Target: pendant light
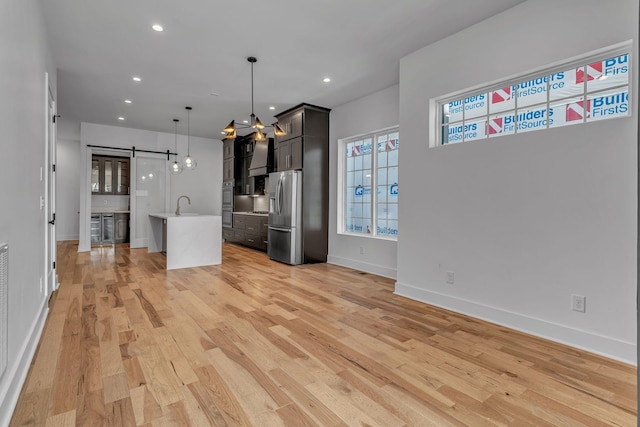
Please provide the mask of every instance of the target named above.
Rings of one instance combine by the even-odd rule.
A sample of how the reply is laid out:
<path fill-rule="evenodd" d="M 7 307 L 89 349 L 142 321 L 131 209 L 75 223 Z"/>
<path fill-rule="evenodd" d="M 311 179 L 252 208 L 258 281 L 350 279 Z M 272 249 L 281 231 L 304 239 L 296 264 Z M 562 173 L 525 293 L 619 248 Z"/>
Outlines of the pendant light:
<path fill-rule="evenodd" d="M 237 127 L 246 128 L 251 128 L 255 129 L 255 141 L 266 141 L 266 135 L 261 131 L 266 127 L 270 127 L 274 129 L 274 135 L 279 136 L 283 136 L 287 133 L 276 123 L 274 123 L 270 126 L 265 126 L 255 114 L 254 111 L 254 84 L 253 67 L 257 60 L 255 57 L 248 57 L 247 60 L 251 65 L 251 107 L 250 124 L 246 125 L 242 124 L 236 124 L 234 119 L 224 128 L 225 138 L 234 139 L 237 135 Z"/>
<path fill-rule="evenodd" d="M 174 162 L 171 163 L 169 168 L 171 173 L 174 175 L 178 175 L 182 172 L 183 168 L 181 163 L 177 161 L 177 128 L 179 120 L 177 119 L 173 119 L 174 125 L 174 136 L 175 134 L 174 150 L 176 154 L 174 156 Z"/>
<path fill-rule="evenodd" d="M 188 106 L 184 108 L 187 110 L 187 156 L 183 157 L 184 168 L 188 170 L 195 170 L 197 166 L 197 162 L 190 155 L 190 112 L 192 109 L 192 107 Z"/>

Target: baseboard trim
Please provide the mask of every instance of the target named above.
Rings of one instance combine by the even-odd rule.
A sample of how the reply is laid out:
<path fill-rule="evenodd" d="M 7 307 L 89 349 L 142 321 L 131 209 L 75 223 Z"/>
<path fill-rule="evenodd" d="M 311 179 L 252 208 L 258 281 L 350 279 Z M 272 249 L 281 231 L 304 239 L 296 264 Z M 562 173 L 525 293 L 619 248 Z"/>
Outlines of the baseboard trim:
<path fill-rule="evenodd" d="M 57 236 L 56 241 L 64 241 L 75 240 L 79 240 L 79 235 L 75 234 L 77 235 L 65 235 Z"/>
<path fill-rule="evenodd" d="M 346 258 L 329 255 L 327 257 L 327 263 L 342 266 L 389 278 L 395 279 L 397 275 L 397 269 L 386 267 L 364 262 Z"/>
<path fill-rule="evenodd" d="M 394 294 L 483 320 L 546 339 L 580 349 L 629 364 L 637 367 L 636 352 L 636 344 L 596 334 L 591 332 L 578 329 L 494 307 L 423 289 L 404 283 L 397 282 Z"/>
<path fill-rule="evenodd" d="M 19 362 L 14 365 L 10 371 L 5 371 L 2 382 L 4 385 L 0 393 L 0 426 L 8 426 L 12 416 L 30 367 L 31 362 L 35 354 L 47 317 L 49 311 L 47 298 L 43 299 L 39 314 L 32 325 L 29 337 L 24 343 L 19 355 Z"/>

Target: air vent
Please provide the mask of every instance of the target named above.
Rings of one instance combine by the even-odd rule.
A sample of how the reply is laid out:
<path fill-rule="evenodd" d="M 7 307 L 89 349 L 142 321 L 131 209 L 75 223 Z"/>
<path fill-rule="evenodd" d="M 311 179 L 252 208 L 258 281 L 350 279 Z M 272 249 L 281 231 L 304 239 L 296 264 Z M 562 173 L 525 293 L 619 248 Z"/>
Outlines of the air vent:
<path fill-rule="evenodd" d="M 5 244 L 0 247 L 0 377 L 2 377 L 6 369 L 7 364 L 8 330 L 8 249 L 8 245 Z"/>

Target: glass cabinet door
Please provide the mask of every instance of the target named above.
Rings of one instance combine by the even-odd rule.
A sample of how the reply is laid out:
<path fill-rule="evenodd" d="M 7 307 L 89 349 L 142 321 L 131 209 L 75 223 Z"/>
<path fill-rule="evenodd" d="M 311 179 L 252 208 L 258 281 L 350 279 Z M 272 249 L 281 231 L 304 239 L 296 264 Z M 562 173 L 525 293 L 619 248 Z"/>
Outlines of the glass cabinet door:
<path fill-rule="evenodd" d="M 116 160 L 116 173 L 115 177 L 116 179 L 116 183 L 115 194 L 122 194 L 126 195 L 129 194 L 129 160 L 126 159 L 122 160 Z"/>
<path fill-rule="evenodd" d="M 104 159 L 104 182 L 103 193 L 114 193 L 113 184 L 113 161 L 110 159 Z"/>
<path fill-rule="evenodd" d="M 101 193 L 100 172 L 100 161 L 97 159 L 92 159 L 91 180 L 91 193 Z"/>

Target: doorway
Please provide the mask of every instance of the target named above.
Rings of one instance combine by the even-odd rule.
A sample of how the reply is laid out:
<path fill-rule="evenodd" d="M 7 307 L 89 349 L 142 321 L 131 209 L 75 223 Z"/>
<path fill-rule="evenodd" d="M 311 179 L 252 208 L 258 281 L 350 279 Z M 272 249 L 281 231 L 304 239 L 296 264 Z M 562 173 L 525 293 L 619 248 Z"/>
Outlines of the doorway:
<path fill-rule="evenodd" d="M 47 223 L 45 239 L 46 250 L 45 269 L 46 284 L 44 289 L 45 295 L 49 295 L 58 288 L 58 283 L 56 269 L 56 242 L 55 213 L 56 193 L 55 195 L 56 181 L 55 167 L 56 161 L 56 106 L 54 97 L 50 86 L 48 72 L 46 78 L 47 103 L 46 126 L 46 170 L 45 175 L 46 183 L 45 216 Z"/>

